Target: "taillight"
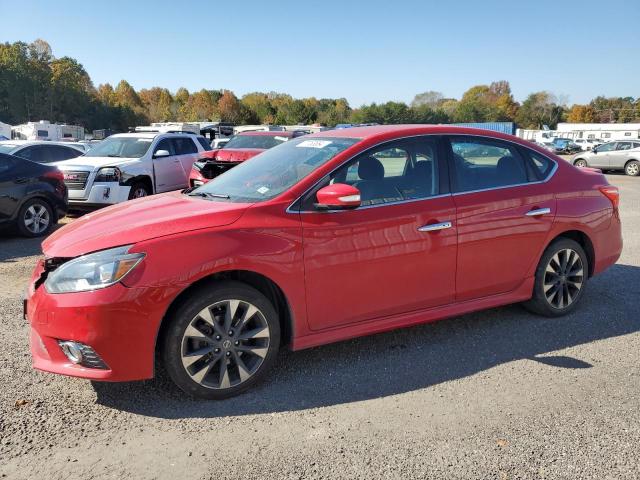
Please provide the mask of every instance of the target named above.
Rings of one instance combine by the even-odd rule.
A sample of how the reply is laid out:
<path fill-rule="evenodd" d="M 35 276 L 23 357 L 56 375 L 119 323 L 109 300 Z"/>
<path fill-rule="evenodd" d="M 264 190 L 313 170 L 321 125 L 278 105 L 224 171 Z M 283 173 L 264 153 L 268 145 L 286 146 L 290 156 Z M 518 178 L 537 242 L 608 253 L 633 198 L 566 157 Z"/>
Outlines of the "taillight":
<path fill-rule="evenodd" d="M 613 205 L 614 209 L 618 209 L 620 196 L 619 194 L 619 190 L 617 187 L 608 185 L 610 186 L 603 186 L 599 187 L 600 192 L 610 200 Z"/>
<path fill-rule="evenodd" d="M 57 180 L 61 182 L 64 182 L 64 177 L 63 173 L 59 170 L 54 170 L 45 172 L 43 176 L 46 178 L 49 178 Z"/>

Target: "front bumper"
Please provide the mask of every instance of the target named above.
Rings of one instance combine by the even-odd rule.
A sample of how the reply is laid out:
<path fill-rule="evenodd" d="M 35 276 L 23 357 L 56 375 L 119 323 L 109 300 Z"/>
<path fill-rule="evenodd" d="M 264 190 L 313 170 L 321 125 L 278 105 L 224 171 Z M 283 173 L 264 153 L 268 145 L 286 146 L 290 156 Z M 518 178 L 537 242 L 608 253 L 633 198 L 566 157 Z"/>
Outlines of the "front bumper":
<path fill-rule="evenodd" d="M 147 379 L 153 377 L 156 339 L 160 324 L 174 293 L 172 289 L 154 287 L 142 288 L 129 288 L 119 283 L 109 287 L 91 292 L 59 294 L 49 294 L 43 284 L 35 289 L 35 282 L 42 276 L 43 270 L 42 260 L 37 267 L 29 287 L 25 307 L 25 313 L 31 327 L 30 342 L 34 368 L 48 372 L 96 380 L 111 381 L 127 381 Z M 59 345 L 58 340 L 71 340 L 90 346 L 106 364 L 106 369 L 84 367 L 68 360 Z"/>
<path fill-rule="evenodd" d="M 95 183 L 90 187 L 88 192 L 85 190 L 81 191 L 75 190 L 69 190 L 69 206 L 75 208 L 88 208 L 96 206 L 105 206 L 120 203 L 128 200 L 131 187 L 126 185 L 121 185 L 117 182 L 103 182 L 101 183 Z"/>

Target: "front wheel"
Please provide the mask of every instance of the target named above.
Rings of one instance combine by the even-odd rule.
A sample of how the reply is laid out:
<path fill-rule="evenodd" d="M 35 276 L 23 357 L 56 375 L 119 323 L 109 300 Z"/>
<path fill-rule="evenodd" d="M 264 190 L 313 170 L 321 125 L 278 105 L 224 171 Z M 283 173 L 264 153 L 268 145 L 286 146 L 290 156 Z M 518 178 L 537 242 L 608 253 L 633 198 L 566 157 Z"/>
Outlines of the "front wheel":
<path fill-rule="evenodd" d="M 132 185 L 130 190 L 128 199 L 130 200 L 138 198 L 142 198 L 150 195 L 151 193 L 148 187 L 145 183 L 139 182 Z"/>
<path fill-rule="evenodd" d="M 164 338 L 162 353 L 165 368 L 176 385 L 188 394 L 205 399 L 223 399 L 239 394 L 254 385 L 264 377 L 276 358 L 280 341 L 280 326 L 278 316 L 272 304 L 262 293 L 243 283 L 232 281 L 203 285 L 193 292 L 173 314 Z"/>
<path fill-rule="evenodd" d="M 588 277 L 588 260 L 586 254 L 580 244 L 568 238 L 561 238 L 554 241 L 544 252 L 536 270 L 533 294 L 532 298 L 523 304 L 528 310 L 538 314 L 550 317 L 556 317 L 564 315 L 570 312 L 575 308 L 583 294 Z"/>
<path fill-rule="evenodd" d="M 640 162 L 633 160 L 632 160 L 625 165 L 625 171 L 626 175 L 631 176 L 636 176 L 640 175 Z"/>
<path fill-rule="evenodd" d="M 587 163 L 586 160 L 582 159 L 579 159 L 574 162 L 574 166 L 579 167 L 587 167 Z"/>

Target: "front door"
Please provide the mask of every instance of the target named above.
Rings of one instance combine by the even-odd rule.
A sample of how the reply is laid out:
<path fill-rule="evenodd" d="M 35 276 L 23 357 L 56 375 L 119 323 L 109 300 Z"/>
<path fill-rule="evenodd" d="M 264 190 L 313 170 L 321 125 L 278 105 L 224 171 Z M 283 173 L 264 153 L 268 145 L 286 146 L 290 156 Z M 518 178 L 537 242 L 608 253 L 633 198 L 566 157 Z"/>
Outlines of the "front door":
<path fill-rule="evenodd" d="M 455 208 L 445 180 L 446 165 L 439 151 L 439 140 L 433 136 L 416 140 L 399 141 L 369 150 L 335 171 L 326 182 L 352 184 L 361 191 L 362 206 L 354 210 L 323 212 L 314 209 L 315 193 L 311 193 L 303 204 L 302 218 L 307 305 L 310 328 L 320 330 L 448 304 L 454 300 L 456 251 Z"/>
<path fill-rule="evenodd" d="M 593 155 L 589 158 L 588 163 L 589 167 L 601 168 L 605 169 L 611 167 L 611 154 L 615 151 L 616 142 L 609 142 L 611 143 L 602 144 L 592 151 Z"/>
<path fill-rule="evenodd" d="M 555 165 L 552 161 L 534 152 L 529 153 L 508 142 L 480 137 L 455 136 L 450 138 L 453 171 L 452 178 L 455 205 L 457 209 L 458 249 L 456 281 L 456 301 L 464 301 L 512 291 L 524 281 L 527 272 L 534 263 L 550 231 L 555 213 L 555 198 L 543 181 L 554 171 Z"/>
<path fill-rule="evenodd" d="M 183 182 L 184 174 L 179 158 L 176 156 L 173 144 L 170 138 L 164 138 L 157 143 L 154 149 L 152 158 L 155 181 L 155 193 L 170 191 L 180 188 Z M 165 150 L 169 152 L 169 156 L 157 156 L 157 151 Z"/>

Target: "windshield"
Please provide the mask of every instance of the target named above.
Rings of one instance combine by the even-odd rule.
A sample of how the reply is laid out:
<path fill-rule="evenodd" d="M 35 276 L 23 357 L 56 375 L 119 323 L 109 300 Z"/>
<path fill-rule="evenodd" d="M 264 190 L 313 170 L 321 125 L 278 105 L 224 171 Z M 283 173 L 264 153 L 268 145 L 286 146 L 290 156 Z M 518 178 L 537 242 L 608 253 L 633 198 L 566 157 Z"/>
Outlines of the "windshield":
<path fill-rule="evenodd" d="M 266 151 L 240 164 L 195 190 L 190 194 L 216 195 L 211 199 L 224 199 L 234 202 L 258 202 L 271 199 L 290 188 L 319 167 L 346 149 L 359 141 L 359 139 L 345 138 L 311 138 L 300 137 Z"/>
<path fill-rule="evenodd" d="M 232 138 L 224 147 L 225 149 L 238 148 L 238 149 L 245 148 L 269 149 L 285 142 L 289 139 L 283 136 L 259 135 L 239 135 Z"/>
<path fill-rule="evenodd" d="M 110 157 L 133 158 L 140 158 L 147 152 L 152 142 L 153 138 L 127 137 L 109 137 L 101 142 L 91 149 L 84 155 L 87 157 Z"/>

